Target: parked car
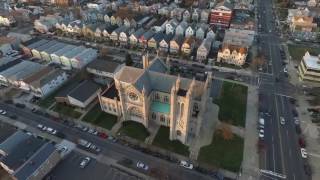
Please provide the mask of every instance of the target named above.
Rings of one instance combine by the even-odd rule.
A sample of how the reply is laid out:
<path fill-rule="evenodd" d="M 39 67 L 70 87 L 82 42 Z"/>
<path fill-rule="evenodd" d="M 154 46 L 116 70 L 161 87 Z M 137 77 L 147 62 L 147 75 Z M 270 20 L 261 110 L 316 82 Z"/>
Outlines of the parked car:
<path fill-rule="evenodd" d="M 186 162 L 188 161 L 181 160 L 180 162 L 180 166 L 184 167 L 188 169 L 193 169 L 193 164 Z"/>
<path fill-rule="evenodd" d="M 107 134 L 102 132 L 98 132 L 98 136 L 104 139 L 108 138 L 108 135 Z"/>
<path fill-rule="evenodd" d="M 265 130 L 261 129 L 259 131 L 259 138 L 264 138 L 264 131 Z"/>
<path fill-rule="evenodd" d="M 4 110 L 0 109 L 0 114 L 2 115 L 6 115 L 8 113 Z"/>
<path fill-rule="evenodd" d="M 49 127 L 46 129 L 47 132 L 53 135 L 54 135 L 58 132 L 57 131 Z"/>
<path fill-rule="evenodd" d="M 301 154 L 302 158 L 307 158 L 307 153 L 305 148 L 301 148 Z"/>
<path fill-rule="evenodd" d="M 301 148 L 305 148 L 306 146 L 305 142 L 303 138 L 299 137 L 299 140 L 298 141 Z"/>
<path fill-rule="evenodd" d="M 280 119 L 280 123 L 281 125 L 285 125 L 285 121 L 284 117 L 281 116 Z"/>
<path fill-rule="evenodd" d="M 298 118 L 296 117 L 294 117 L 294 122 L 296 125 L 300 125 L 298 124 L 300 123 Z"/>
<path fill-rule="evenodd" d="M 91 159 L 89 158 L 91 157 L 85 157 L 80 163 L 80 168 L 85 168 L 87 166 Z"/>
<path fill-rule="evenodd" d="M 147 165 L 141 162 L 137 162 L 137 166 L 136 164 L 137 168 L 142 169 L 147 171 L 149 168 Z"/>

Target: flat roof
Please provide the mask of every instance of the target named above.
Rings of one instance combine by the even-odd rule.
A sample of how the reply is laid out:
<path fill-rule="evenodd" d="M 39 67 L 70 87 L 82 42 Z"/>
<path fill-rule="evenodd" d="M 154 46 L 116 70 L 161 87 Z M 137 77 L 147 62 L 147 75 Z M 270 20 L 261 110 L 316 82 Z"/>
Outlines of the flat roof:
<path fill-rule="evenodd" d="M 121 64 L 119 64 L 119 63 L 108 60 L 97 59 L 93 61 L 89 63 L 90 64 L 86 67 L 89 68 L 101 71 L 112 73 L 114 73 L 116 70 Z"/>
<path fill-rule="evenodd" d="M 45 39 L 41 39 L 41 40 L 31 44 L 27 46 L 28 48 L 32 49 L 40 46 L 48 42 L 49 41 Z"/>
<path fill-rule="evenodd" d="M 8 138 L 16 132 L 18 130 L 15 127 L 5 123 L 0 122 L 0 144 L 2 143 Z"/>
<path fill-rule="evenodd" d="M 57 56 L 61 56 L 75 48 L 77 46 L 72 45 L 69 45 L 65 46 L 61 49 L 55 52 L 54 54 Z"/>
<path fill-rule="evenodd" d="M 17 131 L 0 144 L 0 153 L 2 156 L 6 156 L 11 153 L 14 149 L 18 145 L 22 142 L 29 138 L 29 135 L 19 130 L 20 131 Z"/>
<path fill-rule="evenodd" d="M 72 58 L 80 54 L 87 49 L 83 46 L 79 46 L 75 48 L 68 52 L 63 55 L 63 57 L 70 58 Z"/>
<path fill-rule="evenodd" d="M 50 54 L 58 51 L 66 46 L 67 46 L 67 44 L 59 42 L 57 43 L 44 51 L 45 52 L 48 54 Z"/>
<path fill-rule="evenodd" d="M 57 41 L 53 40 L 51 41 L 49 41 L 49 42 L 35 48 L 32 48 L 40 52 L 41 51 L 45 50 L 49 48 L 57 43 Z"/>
<path fill-rule="evenodd" d="M 313 56 L 311 55 L 303 58 L 306 66 L 309 69 L 320 70 L 320 58 L 317 56 Z"/>
<path fill-rule="evenodd" d="M 9 77 L 11 76 L 20 74 L 19 76 L 27 73 L 27 74 L 38 69 L 41 69 L 39 68 L 44 66 L 42 65 L 34 62 L 28 61 L 21 61 L 21 62 L 1 72 L 0 71 L 0 75 L 4 76 L 5 77 Z"/>
<path fill-rule="evenodd" d="M 86 80 L 80 84 L 75 88 L 68 93 L 68 97 L 69 96 L 82 102 L 84 102 L 100 89 L 100 86 L 97 84 L 89 80 Z"/>
<path fill-rule="evenodd" d="M 97 54 L 97 50 L 96 49 L 88 48 L 86 49 L 81 53 L 74 57 L 75 58 L 80 59 L 78 58 L 82 59 L 86 59 L 86 58 L 91 56 L 92 53 Z"/>

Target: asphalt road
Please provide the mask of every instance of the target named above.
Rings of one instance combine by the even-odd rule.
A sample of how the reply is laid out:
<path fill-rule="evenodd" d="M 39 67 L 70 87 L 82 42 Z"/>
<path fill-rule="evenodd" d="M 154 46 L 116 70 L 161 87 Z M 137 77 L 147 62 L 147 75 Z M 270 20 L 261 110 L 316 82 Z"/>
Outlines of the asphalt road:
<path fill-rule="evenodd" d="M 298 135 L 295 130 L 295 126 L 292 111 L 296 106 L 290 103 L 290 101 L 295 92 L 295 86 L 289 84 L 288 80 L 283 71 L 284 68 L 283 61 L 280 54 L 281 44 L 280 46 L 281 41 L 276 31 L 277 27 L 275 25 L 276 18 L 273 13 L 272 6 L 272 0 L 260 0 L 258 8 L 259 17 L 259 22 L 261 25 L 261 30 L 259 34 L 260 40 L 260 44 L 262 51 L 265 55 L 271 68 L 266 72 L 260 74 L 260 82 L 259 86 L 260 98 L 259 103 L 261 111 L 270 113 L 270 115 L 263 114 L 265 121 L 265 136 L 264 141 L 266 145 L 265 151 L 261 153 L 260 169 L 269 170 L 286 176 L 286 179 L 293 180 L 306 180 L 311 178 L 306 175 L 303 168 L 303 164 L 307 161 L 302 159 L 298 142 Z M 260 179 L 281 179 L 272 175 L 271 175 L 263 175 Z M 285 125 L 280 125 L 280 117 L 283 117 L 286 121 Z"/>
<path fill-rule="evenodd" d="M 63 124 L 33 113 L 29 110 L 27 108 L 23 109 L 18 108 L 12 105 L 9 105 L 4 103 L 0 103 L 0 108 L 6 110 L 10 114 L 15 114 L 19 118 L 16 120 L 22 122 L 30 126 L 36 127 L 40 123 L 46 126 L 51 127 L 59 131 L 64 133 L 66 135 L 66 139 L 75 142 L 76 139 L 80 138 L 85 139 L 97 145 L 101 148 L 103 155 L 110 157 L 116 160 L 120 160 L 124 158 L 130 159 L 134 161 L 141 161 L 149 165 L 150 168 L 160 169 L 168 174 L 171 179 L 191 179 L 189 180 L 198 179 L 213 179 L 209 177 L 195 171 L 186 169 L 180 166 L 152 156 L 135 150 L 126 146 L 111 142 L 85 132 L 80 131 L 74 128 L 71 128 Z"/>

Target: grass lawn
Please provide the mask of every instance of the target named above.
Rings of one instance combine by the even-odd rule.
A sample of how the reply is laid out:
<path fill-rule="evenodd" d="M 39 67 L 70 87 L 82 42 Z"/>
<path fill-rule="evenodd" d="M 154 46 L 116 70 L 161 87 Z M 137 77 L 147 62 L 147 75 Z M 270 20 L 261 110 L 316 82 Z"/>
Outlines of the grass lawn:
<path fill-rule="evenodd" d="M 169 127 L 167 127 L 161 126 L 157 133 L 157 134 L 153 142 L 153 145 L 157 146 L 182 155 L 186 156 L 190 155 L 189 154 L 188 146 L 187 146 L 183 144 L 179 141 L 178 140 L 170 141 L 169 138 Z"/>
<path fill-rule="evenodd" d="M 150 134 L 147 130 L 143 125 L 143 124 L 138 123 L 133 121 L 126 121 L 124 122 L 123 122 L 122 126 L 119 131 L 120 133 L 125 135 L 136 139 L 142 141 L 144 141 Z"/>
<path fill-rule="evenodd" d="M 309 51 L 310 54 L 313 54 L 317 56 L 319 53 L 320 55 L 320 49 L 315 48 L 311 47 L 308 47 L 300 45 L 296 45 L 288 44 L 288 48 L 290 55 L 292 58 L 292 60 L 300 62 L 303 56 L 305 55 L 306 51 Z"/>
<path fill-rule="evenodd" d="M 229 82 L 224 82 L 222 88 L 221 94 L 219 98 L 217 99 L 215 103 L 219 105 L 219 114 L 218 116 L 221 121 L 227 122 L 237 126 L 240 126 L 245 127 L 246 110 L 247 100 L 247 93 L 248 89 L 247 86 L 237 84 Z"/>
<path fill-rule="evenodd" d="M 51 106 L 49 105 L 52 105 L 55 101 L 54 96 L 55 98 L 56 93 L 53 93 L 43 99 L 39 100 L 40 101 L 36 104 L 44 108 L 47 108 Z"/>
<path fill-rule="evenodd" d="M 224 140 L 220 133 L 217 131 L 218 132 L 214 133 L 212 142 L 210 145 L 202 147 L 200 150 L 198 158 L 199 161 L 207 164 L 229 170 L 234 172 L 238 172 L 240 168 L 242 162 L 243 156 L 244 140 L 240 137 L 236 135 L 234 135 L 233 139 L 229 140 Z"/>
<path fill-rule="evenodd" d="M 68 116 L 76 119 L 80 117 L 82 114 L 79 112 L 75 111 L 74 107 L 63 105 L 65 104 L 61 104 L 57 103 L 52 109 L 54 111 L 58 113 L 60 113 L 66 116 Z"/>
<path fill-rule="evenodd" d="M 109 114 L 108 114 L 104 112 L 100 109 L 100 105 L 98 104 L 90 110 L 83 118 L 82 120 L 88 122 L 106 129 L 111 130 L 114 125 L 115 125 L 117 121 L 117 117 L 113 115 Z"/>

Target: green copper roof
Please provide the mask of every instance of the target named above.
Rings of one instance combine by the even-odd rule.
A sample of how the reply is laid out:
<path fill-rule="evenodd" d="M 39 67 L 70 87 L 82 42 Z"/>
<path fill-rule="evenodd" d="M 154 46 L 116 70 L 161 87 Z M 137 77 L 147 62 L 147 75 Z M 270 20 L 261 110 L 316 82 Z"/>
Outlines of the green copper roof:
<path fill-rule="evenodd" d="M 152 102 L 151 107 L 151 111 L 156 112 L 167 114 L 170 114 L 170 105 L 166 103 L 156 102 Z"/>

